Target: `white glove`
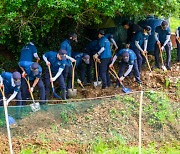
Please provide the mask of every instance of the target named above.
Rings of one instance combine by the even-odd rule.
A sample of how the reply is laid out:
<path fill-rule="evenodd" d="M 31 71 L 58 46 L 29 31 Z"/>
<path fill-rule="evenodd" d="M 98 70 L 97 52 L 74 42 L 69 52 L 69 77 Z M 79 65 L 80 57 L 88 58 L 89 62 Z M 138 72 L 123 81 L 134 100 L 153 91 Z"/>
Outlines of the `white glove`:
<path fill-rule="evenodd" d="M 50 81 L 53 82 L 56 80 L 53 76 L 51 79 L 50 77 Z"/>
<path fill-rule="evenodd" d="M 0 88 L 3 88 L 3 83 L 0 83 Z"/>
<path fill-rule="evenodd" d="M 77 79 L 77 83 L 80 84 L 81 82 L 81 80 L 79 79 Z"/>
<path fill-rule="evenodd" d="M 93 55 L 93 58 L 97 59 L 98 58 L 98 54 L 96 53 L 97 54 Z"/>
<path fill-rule="evenodd" d="M 46 64 L 48 66 L 50 66 L 51 65 L 49 61 L 47 61 Z"/>
<path fill-rule="evenodd" d="M 22 76 L 24 78 L 25 78 L 27 74 L 25 74 L 27 73 L 23 71 Z"/>
<path fill-rule="evenodd" d="M 122 75 L 119 79 L 121 80 L 119 81 L 123 81 L 125 77 L 123 76 Z"/>
<path fill-rule="evenodd" d="M 7 101 L 6 97 L 3 97 L 3 101 Z"/>
<path fill-rule="evenodd" d="M 113 66 L 113 64 L 111 64 L 110 63 L 109 68 L 112 68 Z"/>
<path fill-rule="evenodd" d="M 75 62 L 77 61 L 73 58 L 72 57 L 71 62 Z"/>
<path fill-rule="evenodd" d="M 34 90 L 34 88 L 32 87 L 30 89 L 32 93 Z"/>
<path fill-rule="evenodd" d="M 5 102 L 6 104 L 4 105 L 8 106 L 9 102 L 10 102 L 9 99 L 7 101 L 5 97 Z"/>
<path fill-rule="evenodd" d="M 161 48 L 162 52 L 164 50 L 164 46 L 162 46 Z"/>

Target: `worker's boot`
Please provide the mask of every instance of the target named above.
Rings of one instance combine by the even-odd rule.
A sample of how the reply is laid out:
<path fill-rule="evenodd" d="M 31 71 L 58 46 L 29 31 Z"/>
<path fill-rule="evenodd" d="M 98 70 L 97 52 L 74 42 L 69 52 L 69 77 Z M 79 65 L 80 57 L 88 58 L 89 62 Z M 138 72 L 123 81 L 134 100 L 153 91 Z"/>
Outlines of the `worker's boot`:
<path fill-rule="evenodd" d="M 65 100 L 67 99 L 66 96 L 67 95 L 66 90 L 62 90 L 62 99 Z"/>

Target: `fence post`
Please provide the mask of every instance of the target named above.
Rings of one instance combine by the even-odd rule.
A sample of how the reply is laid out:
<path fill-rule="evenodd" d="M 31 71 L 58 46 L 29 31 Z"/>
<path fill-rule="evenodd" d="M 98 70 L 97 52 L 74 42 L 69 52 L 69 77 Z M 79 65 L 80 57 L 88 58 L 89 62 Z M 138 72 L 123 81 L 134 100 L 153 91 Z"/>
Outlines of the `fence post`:
<path fill-rule="evenodd" d="M 3 98 L 4 109 L 6 122 L 7 130 L 8 136 L 9 146 L 10 150 L 10 154 L 13 154 L 12 142 L 11 137 L 9 123 L 8 116 L 8 112 L 5 99 Z"/>
<path fill-rule="evenodd" d="M 142 142 L 141 144 L 142 140 L 142 131 L 141 133 L 142 125 L 142 120 L 141 122 L 142 118 L 142 107 L 143 95 L 143 91 L 141 91 L 140 94 L 140 99 L 139 112 L 139 154 L 141 154 L 142 153 L 141 148 L 142 144 L 141 146 Z"/>

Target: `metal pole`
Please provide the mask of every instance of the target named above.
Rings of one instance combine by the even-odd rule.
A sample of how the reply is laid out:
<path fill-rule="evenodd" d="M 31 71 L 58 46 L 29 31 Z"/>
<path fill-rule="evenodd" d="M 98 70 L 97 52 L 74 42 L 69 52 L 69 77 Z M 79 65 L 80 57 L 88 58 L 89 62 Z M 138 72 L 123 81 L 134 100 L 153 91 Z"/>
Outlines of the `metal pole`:
<path fill-rule="evenodd" d="M 143 91 L 141 91 L 140 95 L 140 99 L 139 112 L 139 154 L 141 154 L 142 153 L 141 148 L 142 144 L 141 146 L 142 142 L 141 144 L 142 140 L 142 131 L 141 133 L 142 125 L 142 121 L 141 123 L 142 119 L 142 105 L 143 95 Z"/>
<path fill-rule="evenodd" d="M 11 137 L 9 123 L 8 116 L 8 112 L 6 104 L 6 101 L 4 97 L 3 100 L 4 108 L 6 123 L 8 136 L 9 146 L 10 150 L 10 154 L 13 154 L 12 142 Z"/>

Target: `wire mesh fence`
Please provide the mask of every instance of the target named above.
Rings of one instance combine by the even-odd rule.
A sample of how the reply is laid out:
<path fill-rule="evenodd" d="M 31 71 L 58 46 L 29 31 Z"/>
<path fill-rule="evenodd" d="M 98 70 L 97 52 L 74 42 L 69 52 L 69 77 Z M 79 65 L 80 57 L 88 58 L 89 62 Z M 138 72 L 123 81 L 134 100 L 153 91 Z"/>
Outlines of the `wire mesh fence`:
<path fill-rule="evenodd" d="M 173 93 L 166 93 L 150 91 L 145 91 L 143 94 L 142 109 L 142 118 L 141 122 L 142 130 L 139 132 L 139 116 L 140 92 L 136 92 L 122 95 L 117 95 L 100 98 L 76 100 L 70 100 L 65 103 L 58 104 L 57 100 L 49 102 L 45 105 L 41 106 L 41 110 L 37 112 L 32 112 L 30 106 L 16 106 L 8 107 L 8 112 L 9 116 L 13 117 L 16 122 L 14 125 L 11 125 L 11 133 L 13 142 L 13 146 L 17 151 L 29 146 L 29 144 L 37 146 L 41 146 L 45 147 L 50 144 L 65 143 L 88 144 L 99 138 L 107 142 L 114 141 L 124 144 L 138 145 L 139 134 L 141 137 L 143 146 L 153 142 L 163 142 L 175 140 L 179 141 L 179 113 L 179 97 Z M 3 107 L 0 107 L 0 132 L 3 137 L 7 135 Z M 57 104 L 49 104 L 53 102 Z"/>

